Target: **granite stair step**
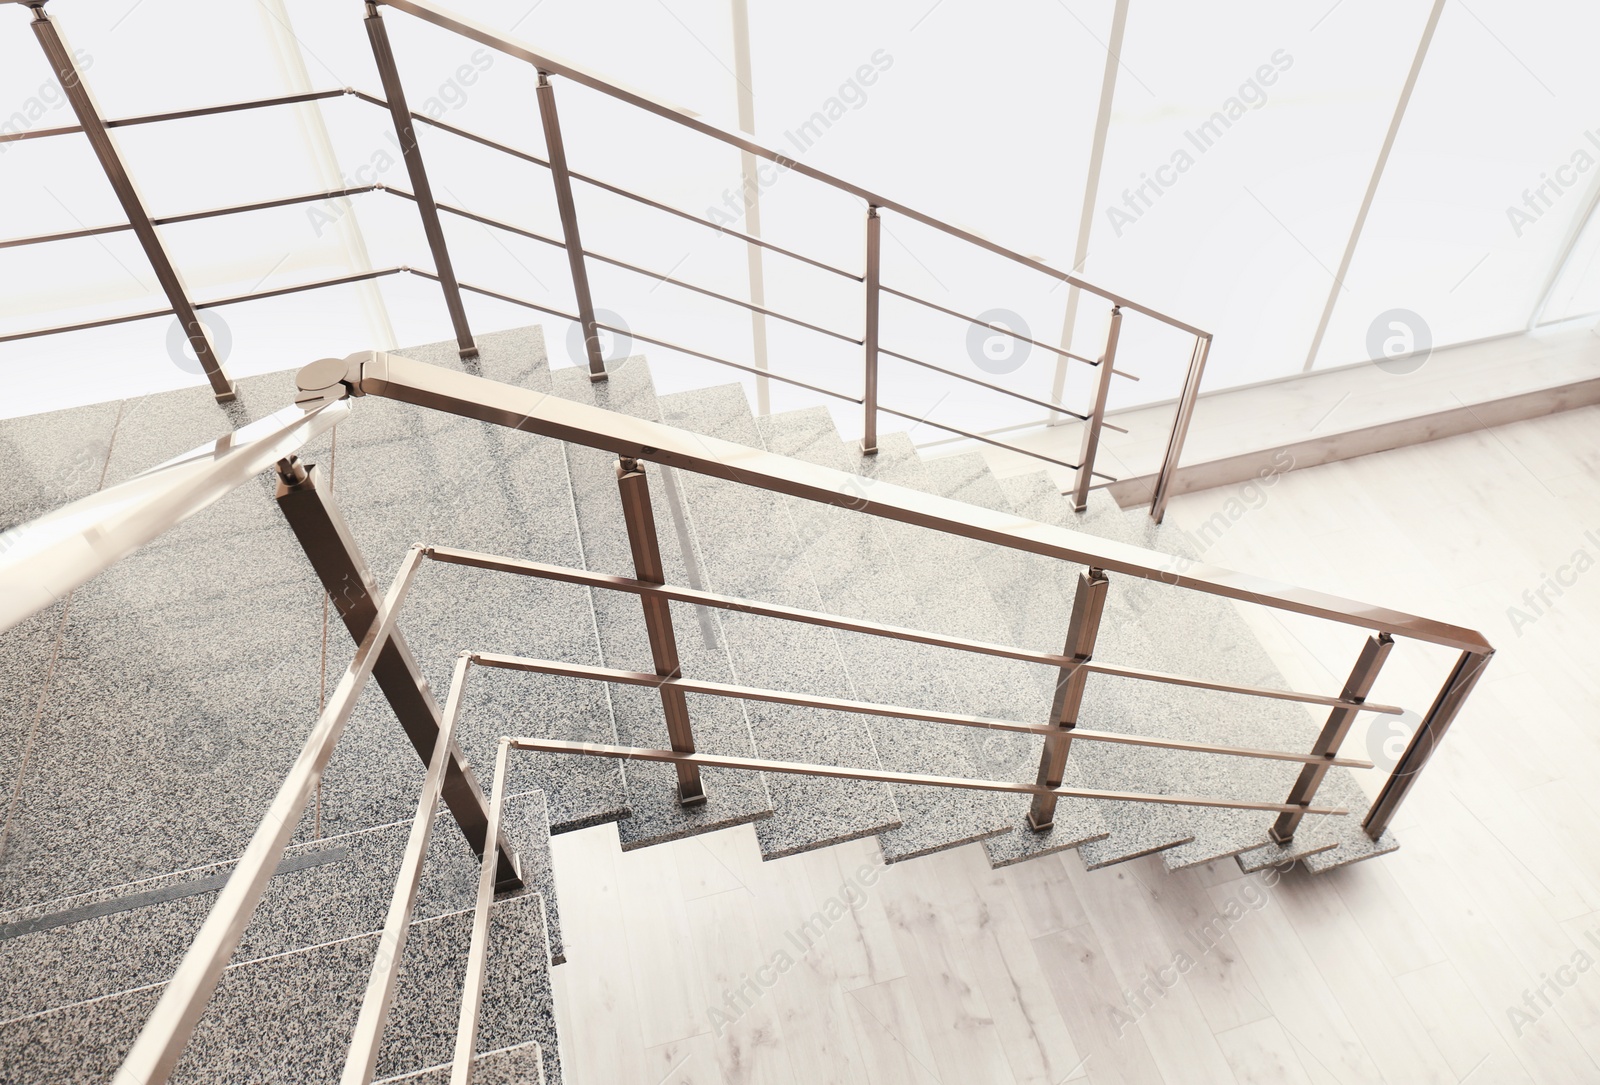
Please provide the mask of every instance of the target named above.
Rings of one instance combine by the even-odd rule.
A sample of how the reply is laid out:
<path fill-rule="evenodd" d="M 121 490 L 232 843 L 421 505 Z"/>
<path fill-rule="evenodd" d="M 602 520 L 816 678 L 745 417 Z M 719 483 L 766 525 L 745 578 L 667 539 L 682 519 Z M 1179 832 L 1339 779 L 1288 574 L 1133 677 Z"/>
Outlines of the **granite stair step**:
<path fill-rule="evenodd" d="M 545 1085 L 542 1052 L 539 1043 L 531 1041 L 520 1045 L 479 1054 L 474 1058 L 473 1085 Z M 450 1085 L 452 1066 L 447 1064 L 377 1081 L 373 1085 Z"/>
<path fill-rule="evenodd" d="M 764 775 L 747 771 L 706 769 L 702 774 L 709 800 L 686 808 L 676 801 L 676 777 L 672 765 L 637 761 L 628 765 L 631 814 L 617 824 L 623 851 L 770 817 L 774 808 Z M 612 454 L 579 445 L 566 446 L 566 463 L 575 497 L 584 568 L 631 577 L 634 571 Z M 646 470 L 667 583 L 703 588 L 693 524 L 681 498 L 681 474 L 652 464 Z M 659 422 L 660 412 L 648 367 L 636 360 L 614 369 L 607 382 L 593 383 L 581 367 L 553 372 L 553 395 Z M 592 593 L 602 659 L 605 665 L 649 672 L 654 669 L 640 599 L 630 594 L 595 589 Z M 720 611 L 672 602 L 673 627 L 683 673 L 692 678 L 722 682 L 734 681 Z M 692 718 L 697 750 L 742 757 L 756 757 L 746 701 L 707 697 L 694 699 Z M 669 745 L 660 695 L 650 689 L 616 684 L 609 689 L 619 740 L 627 746 L 664 747 Z"/>
<path fill-rule="evenodd" d="M 339 427 L 334 461 L 337 498 L 381 586 L 386 584 L 413 543 L 445 545 L 566 565 L 581 565 L 583 549 L 562 442 L 376 397 L 365 397 Z M 430 561 L 417 576 L 400 623 L 430 685 L 442 701 L 456 657 L 462 650 L 484 650 L 594 665 L 602 661 L 594 615 L 587 589 Z M 458 739 L 471 764 L 493 766 L 499 736 L 510 734 L 615 744 L 618 736 L 606 690 L 597 683 L 501 670 L 472 670 Z M 377 690 L 367 690 L 352 719 L 349 736 L 327 772 L 341 819 L 361 825 L 404 818 L 415 790 L 392 782 L 411 771 L 416 759 Z M 514 758 L 508 782 L 514 794 L 539 789 L 547 795 L 553 832 L 564 832 L 620 819 L 630 812 L 623 764 L 602 758 Z M 546 391 L 551 382 L 539 328 L 483 336 L 478 359 L 461 361 L 450 343 L 408 350 L 408 357 Z M 353 650 L 346 640 L 329 652 L 329 673 L 337 674 Z"/>
<path fill-rule="evenodd" d="M 0 1065 L 33 1065 L 40 1031 L 90 1067 L 120 1060 L 123 1050 L 109 1051 L 97 1033 L 73 1031 L 59 1022 L 70 1020 L 74 1007 L 95 1007 L 96 1022 L 118 1021 L 110 1033 L 130 1042 L 154 1001 L 143 994 L 159 988 L 173 972 L 233 868 L 227 862 L 0 913 L 0 972 L 13 979 L 0 992 Z M 340 945 L 371 936 L 381 928 L 409 830 L 408 822 L 294 844 L 287 852 L 234 956 L 236 963 L 278 959 L 310 948 Z M 414 913 L 417 924 L 460 912 L 473 904 L 479 862 L 446 812 L 435 824 Z M 527 890 L 545 902 L 541 940 L 559 961 L 563 957 L 545 803 L 540 792 L 507 799 L 507 834 L 521 859 Z M 69 1080 L 104 1080 L 93 1075 Z"/>
<path fill-rule="evenodd" d="M 1087 510 L 1078 514 L 1047 474 L 1040 472 L 994 481 L 1010 507 L 1026 518 L 1144 547 L 1151 542 L 1140 523 L 1103 494 L 1092 492 Z M 1100 803 L 1109 832 L 1104 839 L 1086 844 L 1078 850 L 1087 869 L 1097 869 L 1192 841 L 1188 808 L 1144 803 Z M 1181 793 L 1189 790 L 1174 757 L 1165 750 L 1103 743 L 1075 743 L 1069 757 L 1082 760 L 1085 775 L 1095 787 L 1151 793 Z M 1105 661 L 1164 669 L 1139 617 L 1145 613 L 1149 586 L 1136 578 L 1112 576 L 1094 656 Z M 1123 733 L 1162 734 L 1153 716 L 1161 710 L 1149 698 L 1165 689 L 1097 675 L 1086 686 L 1080 721 L 1086 727 Z M 1040 581 L 1048 583 L 1045 607 L 1012 593 L 1010 611 L 1039 637 L 1062 625 L 1061 615 L 1069 613 L 1081 566 L 1054 561 L 1049 571 L 1040 566 L 1049 560 L 1018 553 L 1015 565 L 1037 568 Z"/>
<path fill-rule="evenodd" d="M 809 551 L 843 562 L 858 560 L 849 548 L 856 529 L 818 506 L 706 475 L 683 472 L 678 479 L 701 540 L 708 590 L 815 610 L 825 609 Z M 763 858 L 772 859 L 875 834 L 901 825 L 902 817 L 888 788 L 880 783 L 772 773 L 767 781 L 775 813 L 754 823 Z M 735 680 L 740 684 L 857 699 L 848 679 L 844 644 L 832 630 L 728 611 L 720 617 Z M 866 716 L 753 702 L 747 708 L 757 751 L 764 758 L 883 770 Z M 756 447 L 763 442 L 741 385 L 732 384 L 661 397 L 662 420 L 670 425 Z M 699 713 L 704 698 L 690 697 L 691 712 Z"/>
<path fill-rule="evenodd" d="M 816 517 L 802 540 L 826 612 L 964 636 L 978 622 L 949 621 L 951 615 L 980 614 L 990 604 L 970 591 L 959 540 L 842 509 L 829 509 Z M 846 674 L 862 700 L 991 716 L 1006 716 L 1007 661 L 866 635 L 842 633 Z M 898 861 L 998 835 L 1011 829 L 1007 797 L 983 791 L 895 785 L 891 786 L 904 823 L 877 835 L 886 861 Z M 886 770 L 955 777 L 984 777 L 984 739 L 997 733 L 927 722 L 868 716 L 872 736 Z M 767 450 L 834 469 L 863 473 L 856 485 L 867 494 L 876 478 L 903 475 L 915 462 L 908 442 L 867 458 L 841 440 L 825 407 L 776 414 L 759 422 Z M 848 546 L 849 560 L 841 560 L 840 546 Z"/>
<path fill-rule="evenodd" d="M 380 936 L 376 930 L 314 945 L 251 957 L 242 952 L 224 973 L 216 994 L 171 1079 L 175 1082 L 336 1082 Z M 7 1021 L 0 1029 L 0 1081 L 109 1082 L 162 991 L 163 980 Z M 471 909 L 448 911 L 414 920 L 403 956 L 395 1000 L 378 1065 L 378 1076 L 394 1076 L 437 1065 L 450 1057 L 472 921 Z M 541 1045 L 546 1081 L 557 1082 L 560 1076 L 543 900 L 536 890 L 528 890 L 494 904 L 480 1050 L 489 1051 L 534 1040 Z"/>

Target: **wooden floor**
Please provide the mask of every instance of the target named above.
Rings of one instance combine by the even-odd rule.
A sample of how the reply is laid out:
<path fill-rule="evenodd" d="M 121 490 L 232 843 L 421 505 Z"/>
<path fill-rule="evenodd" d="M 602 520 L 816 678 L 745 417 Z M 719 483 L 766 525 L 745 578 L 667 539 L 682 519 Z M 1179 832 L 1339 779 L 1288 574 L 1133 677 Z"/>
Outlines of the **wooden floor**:
<path fill-rule="evenodd" d="M 884 869 L 871 840 L 763 865 L 748 828 L 621 855 L 610 827 L 558 837 L 555 850 L 570 961 L 556 971 L 565 1063 L 572 1085 L 755 1083 L 1089 1083 L 1600 1082 L 1600 567 L 1600 408 L 1588 409 L 1291 474 L 1266 491 L 1215 490 L 1177 499 L 1168 520 L 1193 530 L 1220 511 L 1208 560 L 1481 628 L 1500 649 L 1476 695 L 1400 815 L 1401 852 L 1328 875 L 1243 876 L 1232 860 L 1171 876 L 1152 858 L 1086 874 L 1073 852 L 992 872 L 975 846 Z M 1254 615 L 1287 676 L 1301 688 L 1336 689 L 1354 657 L 1356 638 Z M 1443 653 L 1396 651 L 1373 698 L 1424 710 L 1449 661 Z M 1347 748 L 1365 755 L 1367 736 L 1357 732 Z"/>

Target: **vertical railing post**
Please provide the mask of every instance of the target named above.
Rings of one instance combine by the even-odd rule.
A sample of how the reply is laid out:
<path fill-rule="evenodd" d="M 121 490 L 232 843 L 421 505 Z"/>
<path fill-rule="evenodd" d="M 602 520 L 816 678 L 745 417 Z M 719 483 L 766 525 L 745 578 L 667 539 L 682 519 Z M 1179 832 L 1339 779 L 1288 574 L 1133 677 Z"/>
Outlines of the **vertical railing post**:
<path fill-rule="evenodd" d="M 1211 341 L 1209 334 L 1197 337 L 1178 403 L 1172 430 L 1157 480 L 1151 504 L 1151 516 L 1158 524 L 1163 520 L 1198 394 Z"/>
<path fill-rule="evenodd" d="M 1037 779 L 1039 786 L 1054 788 L 1062 784 L 1071 742 L 1071 732 L 1076 724 L 1088 673 L 1081 665 L 1091 659 L 1107 593 L 1108 579 L 1103 570 L 1090 568 L 1079 575 L 1064 653 L 1073 663 L 1059 671 L 1051 711 L 1051 721 L 1058 731 L 1045 739 Z M 1053 794 L 1039 794 L 1034 797 L 1028 816 L 1029 827 L 1041 833 L 1052 826 L 1058 797 Z"/>
<path fill-rule="evenodd" d="M 181 276 L 169 258 L 138 193 L 122 161 L 90 91 L 83 82 L 72 53 L 55 23 L 45 11 L 41 0 L 33 4 L 33 30 L 105 174 L 206 377 L 218 402 L 229 402 L 236 398 L 236 389 L 224 371 Z"/>
<path fill-rule="evenodd" d="M 1375 841 L 1386 829 L 1418 776 L 1479 679 L 1493 653 L 1491 649 L 1483 652 L 1464 652 L 1385 783 L 1363 823 L 1363 829 Z"/>
<path fill-rule="evenodd" d="M 1112 306 L 1105 349 L 1095 368 L 1095 381 L 1089 416 L 1084 424 L 1073 493 L 1074 510 L 1082 513 L 1086 508 L 1104 419 L 1120 333 L 1122 314 L 1120 306 Z"/>
<path fill-rule="evenodd" d="M 358 644 L 376 618 L 380 591 L 346 521 L 326 489 L 318 486 L 314 465 L 308 470 L 292 457 L 280 463 L 276 502 L 350 635 Z M 402 728 L 424 763 L 432 756 L 443 723 L 440 710 L 417 661 L 398 628 L 382 647 L 372 673 Z M 453 743 L 442 792 L 445 803 L 472 849 L 482 855 L 487 839 L 488 805 L 470 765 L 457 744 Z M 498 857 L 499 881 L 513 886 L 520 877 L 515 854 L 503 846 Z"/>
<path fill-rule="evenodd" d="M 636 578 L 649 584 L 664 584 L 665 579 L 654 515 L 643 465 L 636 459 L 622 458 L 617 461 L 616 470 Z M 682 675 L 668 600 L 658 595 L 640 595 L 655 672 L 662 678 L 678 678 Z M 696 752 L 685 693 L 679 688 L 663 685 L 659 687 L 671 749 L 684 754 Z M 698 765 L 677 763 L 678 799 L 685 806 L 704 802 L 706 797 Z"/>
<path fill-rule="evenodd" d="M 580 327 L 583 335 L 590 381 L 599 382 L 607 380 L 585 262 L 585 254 L 580 237 L 575 204 L 554 93 L 548 74 L 541 70 L 538 74 L 537 98 L 549 164 L 573 286 Z"/>
<path fill-rule="evenodd" d="M 1386 632 L 1366 641 L 1340 694 L 1341 699 L 1360 703 L 1369 695 L 1379 672 L 1393 645 L 1393 638 Z M 1310 753 L 1331 760 L 1335 758 L 1360 708 L 1340 705 L 1332 709 Z M 1329 767 L 1328 762 L 1304 764 L 1285 802 L 1302 807 L 1310 806 Z M 1304 815 L 1303 810 L 1282 813 L 1269 831 L 1271 838 L 1281 845 L 1291 841 Z"/>
<path fill-rule="evenodd" d="M 877 450 L 878 352 L 880 296 L 880 244 L 881 220 L 877 206 L 868 205 L 866 232 L 864 349 L 864 434 L 862 448 L 863 454 L 875 454 Z"/>
<path fill-rule="evenodd" d="M 414 126 L 383 19 L 376 3 L 368 0 L 365 24 L 399 145 L 407 170 L 424 231 L 458 342 L 459 355 L 465 359 L 479 354 L 467 320 L 459 285 L 447 247 L 438 210 L 423 161 Z"/>

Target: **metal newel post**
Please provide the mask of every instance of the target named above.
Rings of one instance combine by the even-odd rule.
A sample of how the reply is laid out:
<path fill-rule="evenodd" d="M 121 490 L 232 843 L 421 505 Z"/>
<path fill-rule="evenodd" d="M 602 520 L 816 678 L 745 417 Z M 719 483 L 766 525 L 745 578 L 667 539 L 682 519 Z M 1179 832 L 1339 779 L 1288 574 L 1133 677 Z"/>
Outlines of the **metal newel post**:
<path fill-rule="evenodd" d="M 1089 416 L 1085 423 L 1080 444 L 1079 465 L 1075 475 L 1073 502 L 1075 511 L 1082 512 L 1086 508 L 1104 419 L 1119 338 L 1122 315 L 1121 306 L 1112 306 L 1105 349 L 1095 369 L 1095 385 Z"/>
<path fill-rule="evenodd" d="M 318 485 L 314 464 L 309 470 L 292 457 L 279 463 L 276 501 L 350 635 L 359 644 L 376 618 L 380 591 L 346 521 L 327 491 Z M 443 724 L 441 712 L 416 660 L 397 625 L 378 655 L 372 674 L 424 764 L 432 757 Z M 441 796 L 473 850 L 482 856 L 487 841 L 488 805 L 475 776 L 458 745 L 453 740 Z M 516 855 L 501 841 L 498 859 L 498 881 L 507 888 L 521 883 Z"/>
<path fill-rule="evenodd" d="M 881 220 L 878 207 L 869 205 L 867 214 L 865 283 L 866 287 L 864 334 L 864 434 L 862 448 L 864 455 L 877 453 L 878 351 L 880 294 L 880 244 Z"/>
<path fill-rule="evenodd" d="M 1103 570 L 1091 568 L 1079 575 L 1064 653 L 1074 664 L 1059 670 L 1050 718 L 1059 731 L 1045 739 L 1037 779 L 1039 786 L 1054 788 L 1062 785 L 1071 742 L 1071 731 L 1075 727 L 1088 674 L 1080 665 L 1091 660 L 1107 593 L 1108 578 Z M 1030 828 L 1043 832 L 1052 826 L 1058 797 L 1053 794 L 1039 794 L 1034 797 L 1028 816 Z"/>
<path fill-rule="evenodd" d="M 616 468 L 625 521 L 637 579 L 652 584 L 666 583 L 656 528 L 644 467 L 637 459 L 619 458 Z M 681 667 L 676 644 L 669 602 L 658 595 L 640 595 L 656 675 L 665 678 L 681 678 Z M 659 687 L 671 749 L 682 754 L 696 752 L 686 697 L 680 688 L 664 685 Z M 684 805 L 703 803 L 706 797 L 698 765 L 677 763 L 678 801 Z"/>
<path fill-rule="evenodd" d="M 416 202 L 458 343 L 459 355 L 465 359 L 479 354 L 466 317 L 460 289 L 447 248 L 438 210 L 423 161 L 415 130 L 383 19 L 376 3 L 368 0 L 365 24 L 383 87 L 385 98 L 413 190 Z"/>
<path fill-rule="evenodd" d="M 541 70 L 538 74 L 537 98 L 550 169 L 574 291 L 575 301 L 584 341 L 590 380 L 598 383 L 607 379 L 593 306 L 570 177 L 554 94 L 548 73 Z"/>
<path fill-rule="evenodd" d="M 1384 785 L 1363 823 L 1363 829 L 1374 841 L 1382 835 L 1423 768 L 1479 679 L 1493 654 L 1492 650 L 1484 652 L 1463 652 L 1451 674 Z"/>
<path fill-rule="evenodd" d="M 1369 695 L 1379 672 L 1393 645 L 1392 635 L 1381 633 L 1366 642 L 1340 694 L 1341 699 L 1360 703 Z M 1360 709 L 1356 707 L 1340 706 L 1332 710 L 1311 752 L 1330 761 L 1335 757 Z M 1305 763 L 1285 802 L 1305 808 L 1311 805 L 1329 766 L 1325 763 Z M 1291 840 L 1304 815 L 1304 810 L 1281 813 L 1269 832 L 1274 841 L 1284 845 Z"/>
<path fill-rule="evenodd" d="M 93 99 L 79 72 L 72 51 L 43 7 L 43 0 L 32 3 L 34 15 L 33 30 L 141 246 L 172 309 L 192 347 L 218 402 L 229 402 L 236 398 L 236 389 L 224 371 L 181 276 L 169 258 Z"/>

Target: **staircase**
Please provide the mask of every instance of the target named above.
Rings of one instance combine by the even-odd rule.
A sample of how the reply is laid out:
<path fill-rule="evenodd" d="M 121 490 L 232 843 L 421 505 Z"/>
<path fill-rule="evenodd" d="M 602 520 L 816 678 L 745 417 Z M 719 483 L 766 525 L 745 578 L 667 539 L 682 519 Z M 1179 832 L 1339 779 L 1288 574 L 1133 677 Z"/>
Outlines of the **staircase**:
<path fill-rule="evenodd" d="M 352 649 L 265 488 L 247 485 L 0 639 L 0 703 L 18 775 L 0 882 L 0 1081 L 109 1081 L 211 904 Z M 624 850 L 752 821 L 767 860 L 875 835 L 888 862 L 980 842 L 995 867 L 1074 847 L 1091 869 L 1155 852 L 1171 870 L 1234 855 L 1246 869 L 1298 859 L 1317 872 L 1395 849 L 1392 835 L 1369 841 L 1356 817 L 1308 818 L 1287 847 L 1269 841 L 1272 813 L 1062 798 L 1047 832 L 1026 825 L 1027 796 L 706 768 L 706 804 L 677 804 L 668 764 L 518 752 L 510 759 L 506 831 L 522 859 L 526 888 L 495 900 L 476 1081 L 561 1081 L 548 970 L 564 958 L 548 835 L 614 821 Z M 298 1082 L 337 1081 L 404 842 L 422 768 L 383 696 L 369 685 L 318 793 L 173 1081 Z M 1059 652 L 1080 567 L 712 478 L 648 466 L 667 582 L 953 635 Z M 330 469 L 339 500 L 381 582 L 419 540 L 626 575 L 630 555 L 611 455 L 370 396 L 306 460 Z M 840 439 L 822 408 L 754 418 L 738 384 L 657 398 L 646 362 L 633 357 L 595 385 L 584 370 L 548 370 L 540 328 L 481 336 L 481 357 L 462 362 L 452 342 L 405 351 L 409 357 L 858 474 L 863 494 L 884 481 L 1177 554 L 1183 539 L 1097 493 L 1078 515 L 1043 474 L 996 480 L 976 454 L 923 461 L 904 434 L 882 434 L 873 458 Z M 745 614 L 672 604 L 685 676 L 1017 720 L 1047 721 L 1053 684 L 1043 668 Z M 638 601 L 622 594 L 430 563 L 400 621 L 437 696 L 463 648 L 649 671 L 652 662 Z M 284 405 L 293 389 L 282 373 L 241 380 L 239 400 L 220 409 L 201 388 L 0 423 L 0 452 L 11 479 L 2 520 L 13 525 Z M 690 694 L 697 744 L 703 752 L 912 773 L 1032 781 L 1040 753 L 1036 736 Z M 470 926 L 476 860 L 449 815 L 439 815 L 376 1077 L 385 1081 L 446 1081 Z M 484 778 L 501 734 L 660 747 L 666 725 L 654 690 L 487 669 L 473 685 L 458 738 Z M 1108 602 L 1095 658 L 1255 685 L 1286 684 L 1227 600 L 1124 577 Z M 1320 724 L 1302 705 L 1101 676 L 1090 682 L 1079 723 L 1086 728 L 1255 747 L 1310 749 Z M 1078 741 L 1068 762 L 1066 786 L 1256 798 L 1287 794 L 1298 764 Z M 1367 802 L 1354 776 L 1333 767 L 1319 796 L 1358 812 Z"/>

